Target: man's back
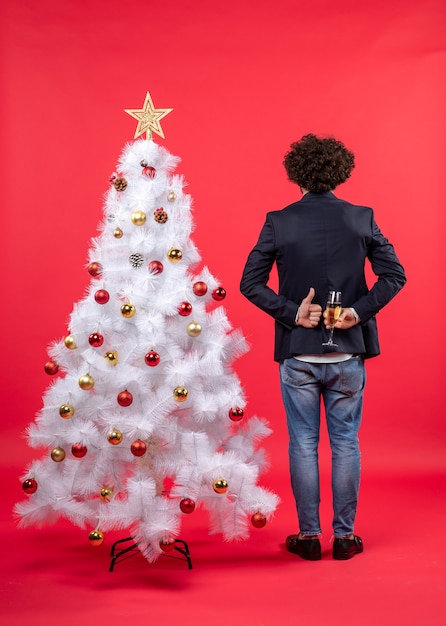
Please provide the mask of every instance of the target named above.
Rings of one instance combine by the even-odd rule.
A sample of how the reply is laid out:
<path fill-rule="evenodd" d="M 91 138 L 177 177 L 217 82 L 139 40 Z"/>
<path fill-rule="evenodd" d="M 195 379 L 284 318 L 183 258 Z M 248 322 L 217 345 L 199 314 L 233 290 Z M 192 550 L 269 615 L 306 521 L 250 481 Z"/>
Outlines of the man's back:
<path fill-rule="evenodd" d="M 320 194 L 307 193 L 302 199 L 280 211 L 269 214 L 274 230 L 277 249 L 277 265 L 280 283 L 280 292 L 299 303 L 307 294 L 309 286 L 313 286 L 316 292 L 315 302 L 324 306 L 326 296 L 331 288 L 342 291 L 346 302 L 356 300 L 367 291 L 364 276 L 364 264 L 372 237 L 373 212 L 370 208 L 355 206 L 335 197 L 331 192 Z"/>
<path fill-rule="evenodd" d="M 344 307 L 354 307 L 363 323 L 343 332 L 340 339 L 342 351 L 363 354 L 367 357 L 379 355 L 379 345 L 374 315 L 394 296 L 404 283 L 404 272 L 391 245 L 375 224 L 372 208 L 353 205 L 336 197 L 332 192 L 319 193 L 306 193 L 301 200 L 282 209 L 268 214 L 257 244 L 249 256 L 241 282 L 241 292 L 255 304 L 274 317 L 276 321 L 275 359 L 279 361 L 297 354 L 317 354 L 323 351 L 322 344 L 326 339 L 326 331 L 322 324 L 311 330 L 294 325 L 292 314 L 312 286 L 315 290 L 314 302 L 324 307 L 328 291 L 332 289 L 342 291 Z M 365 278 L 364 265 L 368 258 L 378 279 L 369 293 Z M 279 283 L 278 295 L 266 286 L 273 263 L 277 264 Z"/>

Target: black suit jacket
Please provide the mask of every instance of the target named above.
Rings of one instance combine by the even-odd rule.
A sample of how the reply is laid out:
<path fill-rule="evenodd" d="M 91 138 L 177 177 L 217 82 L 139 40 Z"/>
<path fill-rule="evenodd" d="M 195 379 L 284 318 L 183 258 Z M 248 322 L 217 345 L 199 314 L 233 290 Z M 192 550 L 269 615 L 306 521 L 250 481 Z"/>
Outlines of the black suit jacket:
<path fill-rule="evenodd" d="M 406 280 L 404 270 L 397 257 L 392 246 L 379 230 L 371 208 L 354 205 L 338 198 L 331 192 L 317 194 L 309 192 L 300 199 L 282 210 L 268 213 L 257 244 L 249 255 L 243 274 L 240 287 L 243 295 L 275 319 L 275 360 L 279 361 L 300 354 L 323 354 L 322 343 L 327 340 L 327 332 L 322 322 L 314 330 L 294 325 L 298 306 L 313 286 L 316 293 L 313 301 L 325 308 L 328 291 L 334 289 L 343 292 L 343 307 L 354 307 L 362 322 L 348 330 L 335 331 L 337 351 L 363 354 L 366 359 L 380 353 L 375 314 L 390 301 L 403 286 Z M 372 270 L 378 278 L 369 291 L 364 274 L 366 258 L 370 262 Z M 279 285 L 277 294 L 267 285 L 273 264 L 277 266 Z"/>

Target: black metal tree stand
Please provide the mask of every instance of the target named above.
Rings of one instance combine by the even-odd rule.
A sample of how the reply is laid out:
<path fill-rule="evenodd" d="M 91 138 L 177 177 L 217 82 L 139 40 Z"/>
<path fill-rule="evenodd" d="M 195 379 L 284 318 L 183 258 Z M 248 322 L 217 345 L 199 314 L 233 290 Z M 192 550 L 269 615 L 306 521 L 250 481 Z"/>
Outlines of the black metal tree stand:
<path fill-rule="evenodd" d="M 113 572 L 116 563 L 127 559 L 139 553 L 138 544 L 132 537 L 122 539 L 118 540 L 113 543 L 110 554 L 111 560 L 109 571 Z M 175 539 L 175 545 L 172 549 L 181 554 L 183 557 L 178 557 L 164 551 L 163 555 L 171 558 L 182 559 L 186 560 L 188 564 L 188 569 L 192 569 L 192 563 L 188 546 L 186 542 L 180 539 Z M 128 544 L 126 547 L 118 548 L 122 544 Z"/>

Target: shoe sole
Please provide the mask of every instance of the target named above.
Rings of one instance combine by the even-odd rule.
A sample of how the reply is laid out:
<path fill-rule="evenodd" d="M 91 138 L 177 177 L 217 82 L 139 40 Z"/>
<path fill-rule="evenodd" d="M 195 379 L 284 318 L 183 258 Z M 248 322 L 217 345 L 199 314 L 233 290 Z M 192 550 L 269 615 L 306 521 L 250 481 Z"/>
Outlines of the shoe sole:
<path fill-rule="evenodd" d="M 305 560 L 314 561 L 321 560 L 322 557 L 321 554 L 307 555 L 302 554 L 296 551 L 286 549 L 291 553 L 294 554 Z"/>
<path fill-rule="evenodd" d="M 321 555 L 312 556 L 310 557 L 306 556 L 298 555 L 299 556 L 305 560 L 312 561 L 318 561 L 322 559 Z"/>
<path fill-rule="evenodd" d="M 338 554 L 333 553 L 333 559 L 338 560 L 348 560 L 354 557 L 354 556 L 363 552 L 363 550 L 356 550 L 346 553 L 336 553 Z"/>

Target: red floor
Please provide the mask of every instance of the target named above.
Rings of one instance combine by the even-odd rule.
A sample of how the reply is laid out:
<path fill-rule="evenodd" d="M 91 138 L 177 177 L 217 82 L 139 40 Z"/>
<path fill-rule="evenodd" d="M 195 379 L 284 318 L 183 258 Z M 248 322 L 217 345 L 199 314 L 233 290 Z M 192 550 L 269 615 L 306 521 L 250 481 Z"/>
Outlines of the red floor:
<path fill-rule="evenodd" d="M 4 507 L 1 524 L 2 538 L 1 610 L 4 624 L 42 626 L 56 623 L 65 626 L 99 624 L 115 625 L 128 623 L 233 626 L 284 626 L 329 624 L 333 626 L 446 625 L 445 593 L 446 579 L 444 528 L 446 524 L 445 475 L 364 476 L 356 531 L 364 538 L 365 552 L 346 562 L 332 561 L 330 553 L 330 509 L 327 501 L 322 508 L 324 527 L 322 562 L 308 562 L 285 552 L 283 542 L 286 534 L 295 531 L 295 515 L 286 483 L 269 484 L 284 499 L 274 521 L 264 529 L 253 530 L 251 539 L 241 543 L 223 543 L 219 536 L 208 537 L 206 513 L 198 511 L 184 521 L 182 537 L 189 544 L 194 568 L 188 570 L 186 561 L 162 557 L 156 564 L 148 564 L 139 554 L 116 565 L 114 573 L 109 573 L 111 543 L 120 536 L 108 534 L 102 547 L 94 548 L 87 543 L 87 533 L 62 520 L 50 528 L 17 530 L 10 513 L 13 503 L 22 497 L 18 476 L 23 467 L 3 467 Z M 325 479 L 322 490 L 328 500 L 328 484 Z"/>

